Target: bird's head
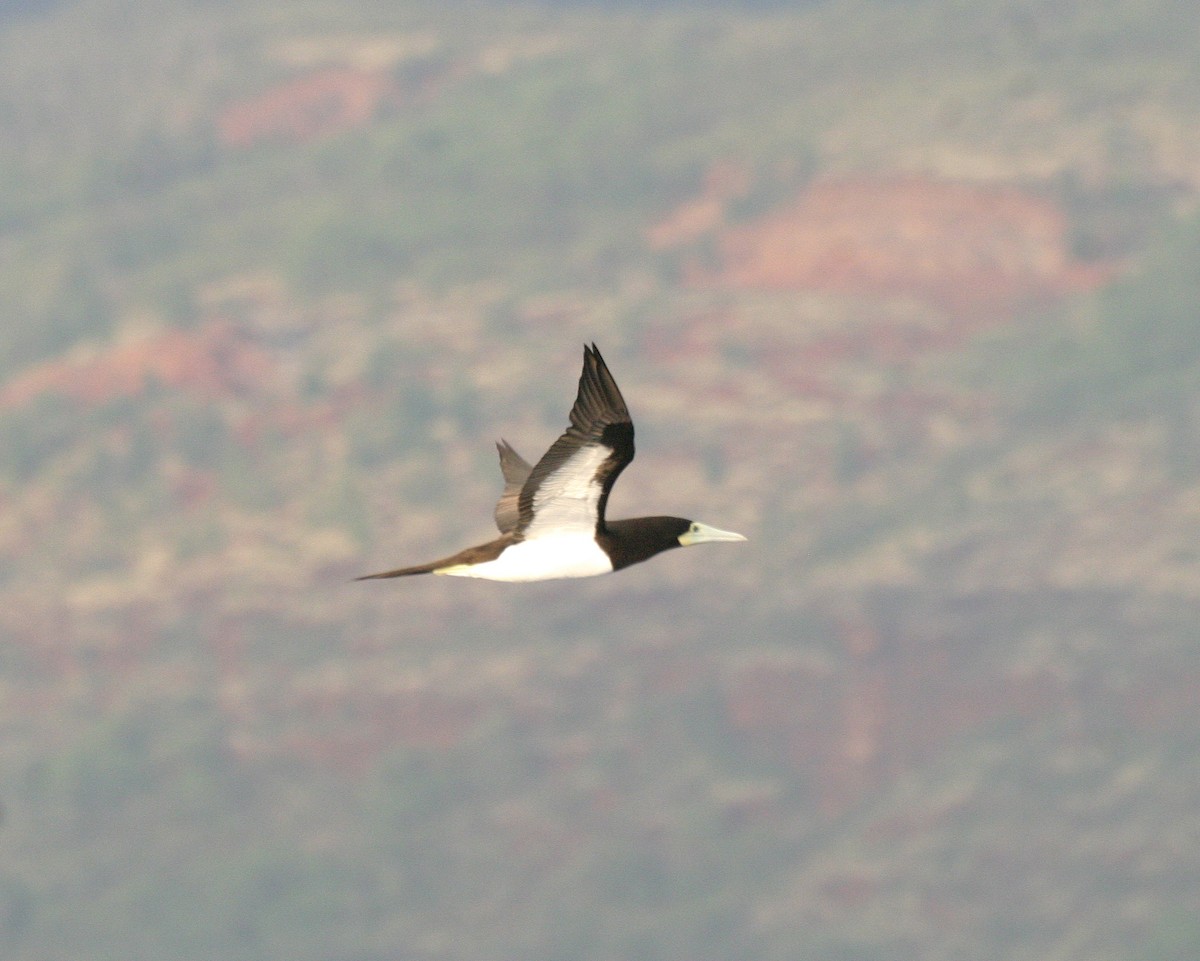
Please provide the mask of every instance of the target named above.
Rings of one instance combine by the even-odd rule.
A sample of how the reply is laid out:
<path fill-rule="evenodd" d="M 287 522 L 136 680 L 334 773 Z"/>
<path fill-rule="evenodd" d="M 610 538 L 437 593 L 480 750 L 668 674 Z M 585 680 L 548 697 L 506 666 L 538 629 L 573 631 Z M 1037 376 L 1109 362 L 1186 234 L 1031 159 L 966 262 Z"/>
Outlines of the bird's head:
<path fill-rule="evenodd" d="M 678 543 L 683 546 L 691 546 L 704 543 L 725 542 L 736 542 L 747 541 L 746 537 L 740 534 L 720 529 L 695 521 L 684 519 L 676 519 L 681 527 L 681 531 L 677 536 Z"/>

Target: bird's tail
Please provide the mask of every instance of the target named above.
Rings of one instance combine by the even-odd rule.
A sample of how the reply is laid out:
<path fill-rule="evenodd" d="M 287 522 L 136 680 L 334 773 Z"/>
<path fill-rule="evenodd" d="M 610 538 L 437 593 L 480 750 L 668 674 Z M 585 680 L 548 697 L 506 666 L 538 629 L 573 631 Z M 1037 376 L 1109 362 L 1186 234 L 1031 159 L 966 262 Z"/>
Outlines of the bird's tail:
<path fill-rule="evenodd" d="M 357 581 L 373 579 L 383 579 L 431 573 L 440 565 L 435 562 L 366 575 L 360 576 L 353 579 Z"/>
<path fill-rule="evenodd" d="M 488 543 L 466 549 L 448 557 L 428 563 L 358 577 L 354 580 L 381 579 L 431 573 L 456 573 L 482 562 L 493 560 L 508 546 L 515 542 L 515 536 L 508 534 Z"/>

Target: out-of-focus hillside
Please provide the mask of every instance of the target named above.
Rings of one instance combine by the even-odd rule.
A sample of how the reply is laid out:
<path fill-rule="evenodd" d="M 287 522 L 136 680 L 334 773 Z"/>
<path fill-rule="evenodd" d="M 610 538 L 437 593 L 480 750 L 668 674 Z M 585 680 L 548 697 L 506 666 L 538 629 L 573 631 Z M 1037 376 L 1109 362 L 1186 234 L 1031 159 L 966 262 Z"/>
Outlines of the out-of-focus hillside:
<path fill-rule="evenodd" d="M 14 961 L 55 958 L 980 959 L 1182 960 L 1200 943 L 1200 825 L 1192 707 L 1200 677 L 1194 613 L 1200 598 L 1200 218 L 1200 30 L 1188 2 L 833 1 L 797 6 L 374 4 L 124 4 L 90 0 L 0 18 L 0 468 L 0 947 Z M 613 516 L 671 511 L 748 533 L 747 546 L 674 553 L 608 579 L 516 586 L 437 579 L 350 585 L 356 573 L 439 555 L 489 536 L 499 435 L 533 458 L 563 429 L 584 341 L 603 348 L 637 420 L 639 453 L 609 504 Z"/>

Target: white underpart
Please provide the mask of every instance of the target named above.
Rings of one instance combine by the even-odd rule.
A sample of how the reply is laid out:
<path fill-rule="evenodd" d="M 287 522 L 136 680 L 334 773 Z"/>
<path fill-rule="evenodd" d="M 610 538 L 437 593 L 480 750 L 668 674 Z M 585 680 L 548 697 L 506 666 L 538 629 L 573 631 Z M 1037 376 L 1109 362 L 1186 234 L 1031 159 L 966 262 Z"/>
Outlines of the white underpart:
<path fill-rule="evenodd" d="M 612 561 L 594 539 L 594 527 L 583 534 L 572 531 L 547 535 L 519 542 L 509 547 L 496 559 L 475 565 L 461 565 L 434 571 L 439 574 L 513 582 L 535 581 L 559 578 L 572 578 L 592 576 L 613 572 Z"/>
<path fill-rule="evenodd" d="M 542 480 L 534 496 L 532 521 L 524 531 L 522 540 L 508 548 L 497 559 L 474 565 L 462 565 L 438 570 L 433 573 L 513 582 L 593 576 L 613 572 L 612 561 L 595 540 L 598 506 L 602 488 L 595 480 L 596 472 L 612 452 L 601 444 L 581 448 L 560 467 Z"/>

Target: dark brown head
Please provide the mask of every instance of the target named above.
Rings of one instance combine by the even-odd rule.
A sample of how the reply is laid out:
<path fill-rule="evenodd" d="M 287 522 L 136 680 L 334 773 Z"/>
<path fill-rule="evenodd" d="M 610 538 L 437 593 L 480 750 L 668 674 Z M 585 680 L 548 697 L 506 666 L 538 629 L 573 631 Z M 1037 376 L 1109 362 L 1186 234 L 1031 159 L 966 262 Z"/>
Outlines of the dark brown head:
<path fill-rule="evenodd" d="M 679 547 L 711 542 L 746 541 L 744 536 L 683 518 L 664 516 L 655 516 L 608 522 L 598 536 L 598 541 L 612 560 L 614 571 L 643 561 L 663 551 Z"/>

